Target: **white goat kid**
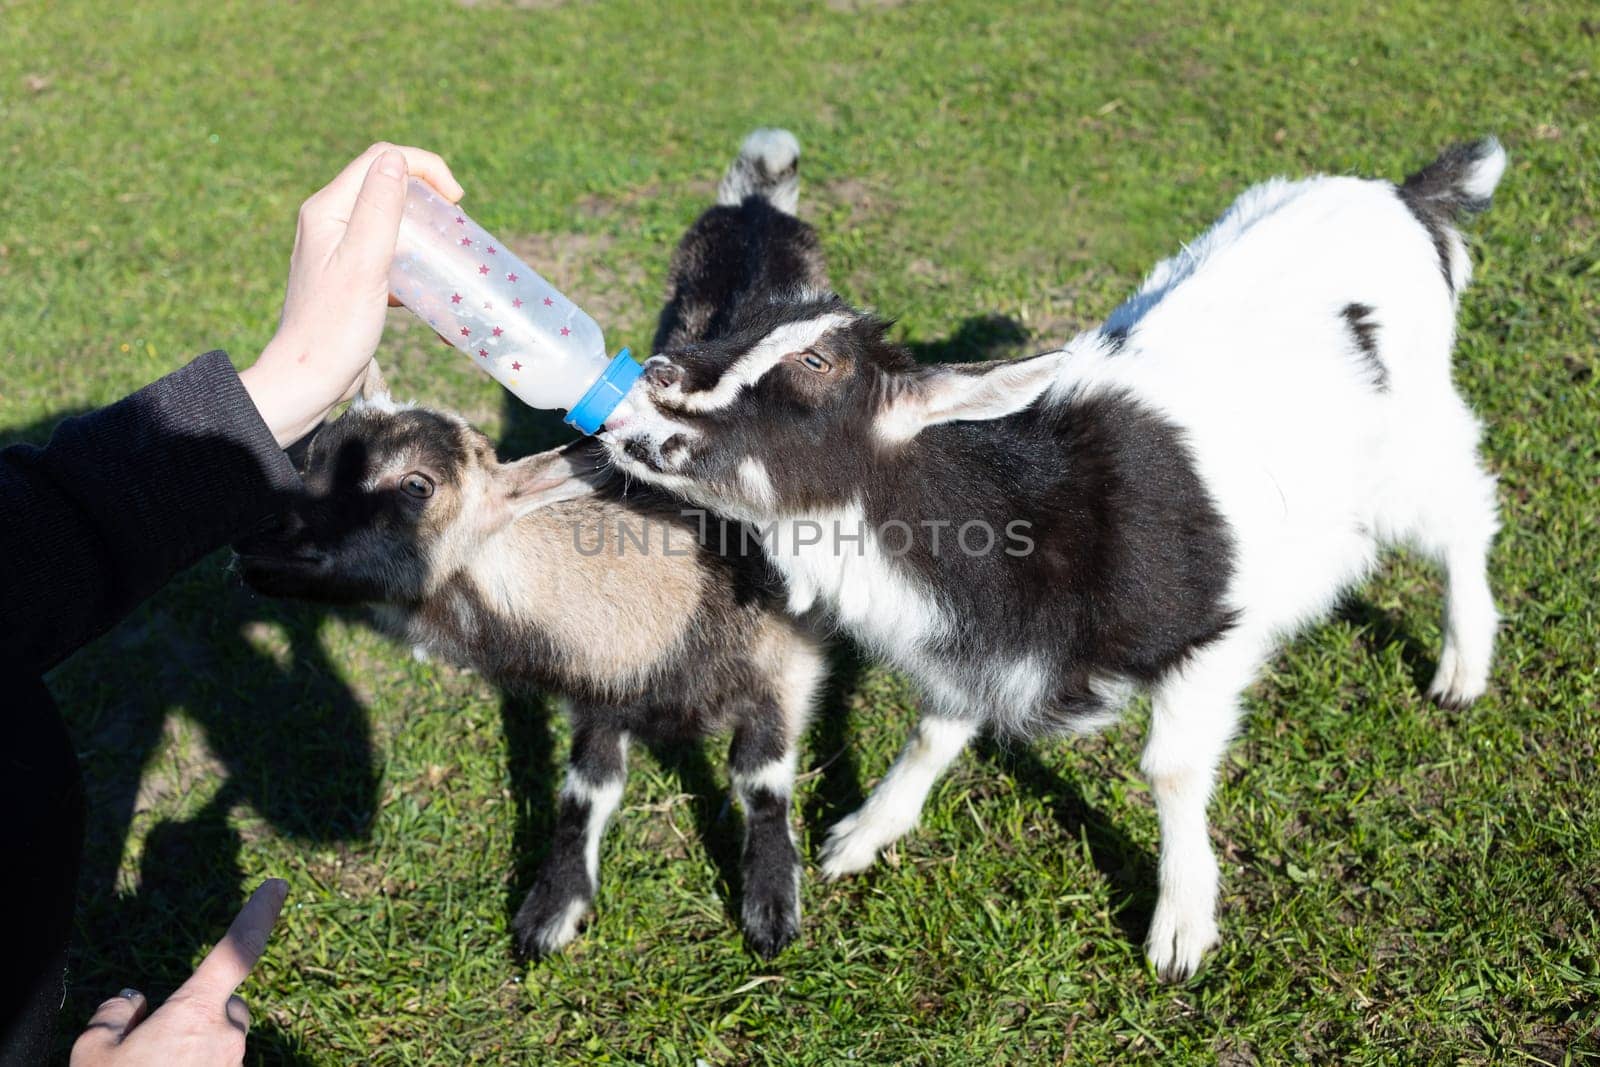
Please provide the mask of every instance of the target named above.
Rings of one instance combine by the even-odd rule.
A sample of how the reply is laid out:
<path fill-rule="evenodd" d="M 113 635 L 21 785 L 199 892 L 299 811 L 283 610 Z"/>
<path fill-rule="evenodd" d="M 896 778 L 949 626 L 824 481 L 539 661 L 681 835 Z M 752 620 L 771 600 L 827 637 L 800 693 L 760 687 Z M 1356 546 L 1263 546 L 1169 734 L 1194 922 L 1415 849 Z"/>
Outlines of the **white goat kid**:
<path fill-rule="evenodd" d="M 1142 766 L 1152 785 L 1161 827 L 1159 895 L 1146 950 L 1163 977 L 1187 977 L 1217 939 L 1218 870 L 1208 839 L 1206 809 L 1220 760 L 1240 717 L 1240 695 L 1275 647 L 1370 571 L 1384 545 L 1410 544 L 1444 565 L 1448 587 L 1444 645 L 1431 693 L 1443 703 L 1463 706 L 1485 691 L 1497 618 L 1486 578 L 1486 553 L 1496 528 L 1494 483 L 1477 462 L 1478 424 L 1450 382 L 1456 301 L 1471 272 L 1455 216 L 1487 205 L 1507 160 L 1494 139 L 1452 149 L 1402 184 L 1342 177 L 1269 182 L 1247 191 L 1206 235 L 1158 268 L 1106 324 L 1045 355 L 1010 363 L 920 368 L 884 336 L 884 323 L 816 291 L 748 310 L 718 342 L 657 354 L 633 394 L 633 414 L 603 435 L 613 461 L 629 473 L 763 528 L 765 549 L 788 583 L 791 610 L 819 605 L 868 646 L 918 680 L 928 702 L 916 735 L 863 808 L 835 826 L 821 858 L 829 878 L 860 870 L 915 824 L 931 784 L 983 726 L 1020 737 L 1103 724 L 1135 685 L 1151 693 L 1153 711 Z M 952 535 L 967 528 L 989 531 L 987 551 L 973 552 Z"/>

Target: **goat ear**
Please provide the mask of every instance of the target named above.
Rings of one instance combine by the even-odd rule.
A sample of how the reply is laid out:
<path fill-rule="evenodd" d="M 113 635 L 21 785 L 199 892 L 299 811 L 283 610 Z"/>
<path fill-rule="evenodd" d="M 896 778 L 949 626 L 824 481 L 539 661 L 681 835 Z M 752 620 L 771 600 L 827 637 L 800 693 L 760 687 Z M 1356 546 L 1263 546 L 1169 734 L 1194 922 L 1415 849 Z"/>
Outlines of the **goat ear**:
<path fill-rule="evenodd" d="M 366 401 L 373 401 L 379 398 L 388 398 L 390 394 L 387 384 L 375 357 L 370 360 L 364 374 L 359 393 L 360 397 Z"/>
<path fill-rule="evenodd" d="M 594 493 L 601 483 L 603 470 L 592 454 L 580 448 L 569 447 L 536 454 L 501 466 L 495 477 L 514 521 L 544 506 Z"/>
<path fill-rule="evenodd" d="M 1038 399 L 1056 379 L 1064 355 L 1054 352 L 1021 360 L 946 366 L 924 369 L 904 374 L 874 418 L 877 436 L 889 442 L 909 441 L 928 426 L 953 421 L 979 421 L 996 419 L 1021 411 Z"/>

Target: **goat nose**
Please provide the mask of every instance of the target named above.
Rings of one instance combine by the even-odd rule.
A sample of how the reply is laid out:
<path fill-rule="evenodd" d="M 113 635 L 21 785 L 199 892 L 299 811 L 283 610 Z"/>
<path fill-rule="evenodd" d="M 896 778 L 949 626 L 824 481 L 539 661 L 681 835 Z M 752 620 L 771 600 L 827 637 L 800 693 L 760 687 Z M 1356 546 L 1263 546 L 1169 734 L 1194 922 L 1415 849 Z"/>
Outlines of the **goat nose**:
<path fill-rule="evenodd" d="M 667 388 L 679 382 L 682 377 L 682 371 L 680 367 L 660 357 L 655 357 L 648 362 L 643 372 L 643 377 L 649 385 L 655 388 Z"/>

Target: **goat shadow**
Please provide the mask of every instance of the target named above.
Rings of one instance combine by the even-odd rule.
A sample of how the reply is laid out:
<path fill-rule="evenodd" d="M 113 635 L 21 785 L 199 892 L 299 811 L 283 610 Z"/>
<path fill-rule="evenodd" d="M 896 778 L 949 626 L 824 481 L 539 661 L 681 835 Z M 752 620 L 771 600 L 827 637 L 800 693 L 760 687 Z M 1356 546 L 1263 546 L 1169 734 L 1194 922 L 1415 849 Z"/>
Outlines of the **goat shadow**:
<path fill-rule="evenodd" d="M 212 556 L 181 574 L 116 626 L 68 658 L 47 678 L 79 755 L 86 803 L 85 834 L 73 939 L 69 951 L 69 984 L 56 1039 L 60 1059 L 99 1001 L 130 984 L 158 1002 L 189 976 L 195 958 L 219 939 L 255 884 L 239 863 L 244 841 L 228 820 L 235 808 L 247 807 L 284 837 L 312 844 L 354 843 L 368 839 L 378 799 L 368 718 L 317 637 L 328 611 L 255 598 Z M 313 1063 L 303 1045 L 258 1009 L 246 1059 L 259 1064 Z M 186 814 L 164 817 L 144 831 L 136 881 L 119 875 L 134 827 L 157 801 L 175 799 Z M 78 408 L 0 431 L 0 443 L 44 443 L 60 420 L 83 412 Z M 156 759 L 180 721 L 200 734 L 204 746 L 176 745 L 167 759 Z M 210 798 L 196 805 L 185 800 L 216 786 Z"/>
<path fill-rule="evenodd" d="M 962 362 L 981 362 L 1012 357 L 1021 354 L 1032 336 L 1022 323 L 1006 315 L 992 313 L 967 317 L 961 322 L 953 333 L 937 340 L 907 341 L 905 345 L 919 364 L 940 364 Z"/>
<path fill-rule="evenodd" d="M 1364 633 L 1364 642 L 1377 650 L 1398 644 L 1400 656 L 1415 689 L 1426 694 L 1438 665 L 1438 655 L 1405 627 L 1396 616 L 1360 596 L 1345 596 L 1335 609 L 1333 618 L 1351 624 Z"/>

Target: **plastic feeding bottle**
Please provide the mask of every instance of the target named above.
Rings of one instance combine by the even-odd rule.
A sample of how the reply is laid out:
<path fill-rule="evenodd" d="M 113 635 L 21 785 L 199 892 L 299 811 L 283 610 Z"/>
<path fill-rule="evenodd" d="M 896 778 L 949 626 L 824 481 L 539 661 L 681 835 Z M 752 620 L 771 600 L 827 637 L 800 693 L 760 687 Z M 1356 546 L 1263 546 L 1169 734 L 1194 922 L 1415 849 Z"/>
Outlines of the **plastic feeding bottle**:
<path fill-rule="evenodd" d="M 608 358 L 601 330 L 594 320 L 464 213 L 422 181 L 411 178 L 389 281 L 394 296 L 525 403 L 535 408 L 568 410 L 565 421 L 586 434 L 595 434 L 620 403 L 642 370 L 625 349 Z"/>

